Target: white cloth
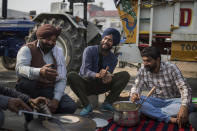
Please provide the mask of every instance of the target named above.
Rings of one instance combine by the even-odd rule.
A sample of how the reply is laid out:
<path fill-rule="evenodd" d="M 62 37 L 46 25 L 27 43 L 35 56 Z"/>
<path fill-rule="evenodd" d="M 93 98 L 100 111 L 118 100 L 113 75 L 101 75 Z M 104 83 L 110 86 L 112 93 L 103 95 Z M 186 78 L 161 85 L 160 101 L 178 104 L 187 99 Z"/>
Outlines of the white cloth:
<path fill-rule="evenodd" d="M 56 80 L 57 82 L 58 80 L 66 78 L 66 73 L 64 72 L 67 72 L 65 66 L 65 61 L 62 49 L 56 46 L 52 49 L 52 52 L 56 60 L 58 68 L 57 66 L 58 77 L 57 75 Z"/>

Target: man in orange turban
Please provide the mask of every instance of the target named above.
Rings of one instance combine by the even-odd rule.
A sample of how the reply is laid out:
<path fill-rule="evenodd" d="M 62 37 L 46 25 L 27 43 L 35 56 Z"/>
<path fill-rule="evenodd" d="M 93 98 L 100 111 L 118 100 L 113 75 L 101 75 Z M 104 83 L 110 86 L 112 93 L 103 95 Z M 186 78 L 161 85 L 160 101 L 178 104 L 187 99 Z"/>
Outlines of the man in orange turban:
<path fill-rule="evenodd" d="M 46 24 L 40 27 L 39 27 L 36 33 L 37 38 L 38 39 L 30 43 L 25 44 L 19 51 L 17 55 L 16 72 L 18 76 L 19 80 L 17 83 L 16 88 L 19 91 L 29 95 L 30 97 L 35 98 L 41 96 L 48 98 L 50 101 L 48 107 L 52 113 L 74 113 L 77 107 L 75 103 L 68 95 L 64 94 L 64 92 L 66 85 L 66 69 L 65 60 L 62 49 L 56 46 L 56 41 L 61 32 L 61 28 L 57 28 L 48 24 Z M 33 117 L 26 117 L 26 121 L 29 122 Z"/>

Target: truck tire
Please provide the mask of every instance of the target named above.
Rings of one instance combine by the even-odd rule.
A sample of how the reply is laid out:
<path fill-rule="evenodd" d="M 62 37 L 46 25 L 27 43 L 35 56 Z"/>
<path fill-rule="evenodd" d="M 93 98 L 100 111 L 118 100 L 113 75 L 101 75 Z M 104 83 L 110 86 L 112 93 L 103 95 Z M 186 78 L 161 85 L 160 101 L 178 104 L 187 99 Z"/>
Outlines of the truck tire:
<path fill-rule="evenodd" d="M 3 67 L 9 70 L 15 70 L 16 60 L 16 58 L 12 58 L 5 56 L 3 56 L 2 55 L 1 60 Z"/>
<path fill-rule="evenodd" d="M 69 21 L 65 21 L 61 19 L 52 18 L 50 19 L 44 19 L 43 21 L 39 22 L 37 22 L 36 26 L 33 28 L 29 35 L 27 39 L 27 42 L 30 42 L 36 40 L 36 31 L 39 26 L 45 24 L 50 24 L 56 27 L 58 26 L 62 28 L 62 31 L 57 40 L 57 46 L 62 48 L 65 58 L 67 69 L 68 72 L 73 71 L 74 71 L 78 72 L 80 68 L 81 64 L 83 51 L 85 47 L 85 44 L 83 36 L 83 30 L 75 28 Z"/>

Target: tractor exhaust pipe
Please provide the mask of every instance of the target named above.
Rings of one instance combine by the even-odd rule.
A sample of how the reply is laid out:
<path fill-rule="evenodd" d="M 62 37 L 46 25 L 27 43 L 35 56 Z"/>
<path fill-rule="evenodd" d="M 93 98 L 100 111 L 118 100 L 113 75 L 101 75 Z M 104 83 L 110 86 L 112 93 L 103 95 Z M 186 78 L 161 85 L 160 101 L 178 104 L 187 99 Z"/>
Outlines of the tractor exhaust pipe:
<path fill-rule="evenodd" d="M 3 19 L 7 19 L 7 0 L 3 0 L 2 3 L 2 15 Z"/>

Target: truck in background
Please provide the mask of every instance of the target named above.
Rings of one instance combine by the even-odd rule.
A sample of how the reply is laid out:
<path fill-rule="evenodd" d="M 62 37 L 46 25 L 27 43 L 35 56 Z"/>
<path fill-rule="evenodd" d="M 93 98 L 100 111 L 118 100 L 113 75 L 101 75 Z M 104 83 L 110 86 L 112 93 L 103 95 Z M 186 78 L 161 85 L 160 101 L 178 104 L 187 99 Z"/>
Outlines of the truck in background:
<path fill-rule="evenodd" d="M 140 51 L 138 49 L 152 45 L 160 48 L 161 53 L 167 55 L 171 57 L 166 60 L 179 61 L 183 61 L 189 63 L 196 63 L 197 59 L 197 0 L 114 0 L 114 1 L 119 12 L 120 18 L 122 21 L 123 28 L 126 35 L 125 44 L 119 47 L 119 51 L 121 55 L 119 60 L 124 63 L 140 63 L 142 58 L 136 56 L 140 55 Z"/>

